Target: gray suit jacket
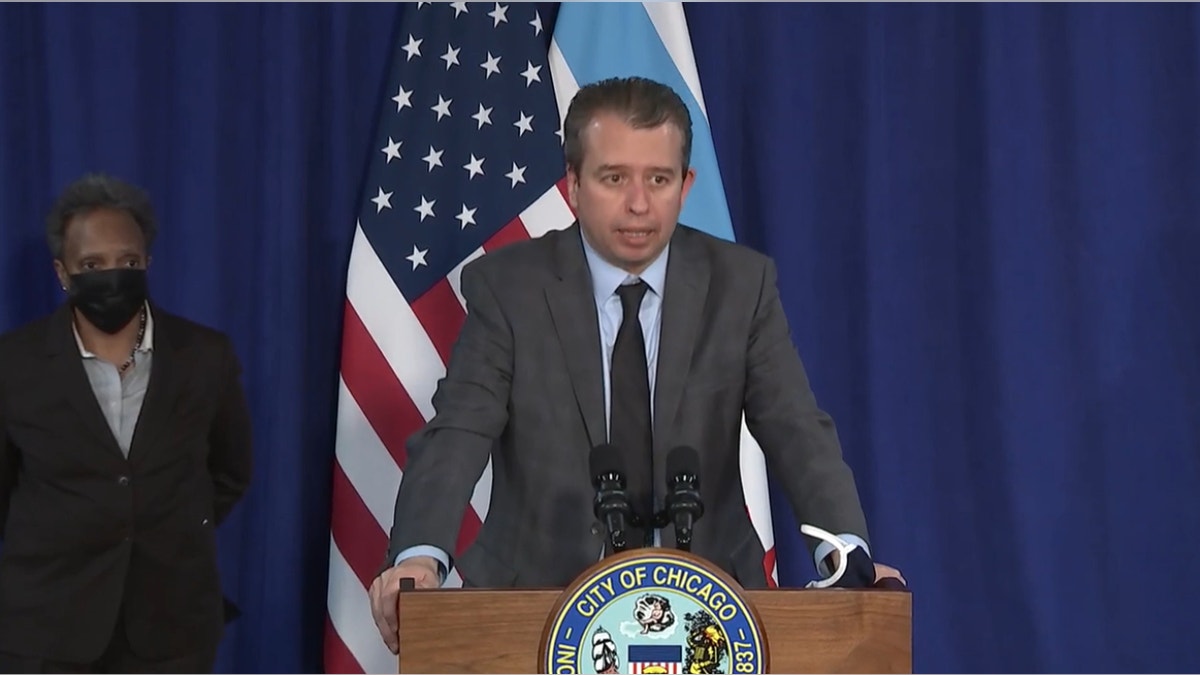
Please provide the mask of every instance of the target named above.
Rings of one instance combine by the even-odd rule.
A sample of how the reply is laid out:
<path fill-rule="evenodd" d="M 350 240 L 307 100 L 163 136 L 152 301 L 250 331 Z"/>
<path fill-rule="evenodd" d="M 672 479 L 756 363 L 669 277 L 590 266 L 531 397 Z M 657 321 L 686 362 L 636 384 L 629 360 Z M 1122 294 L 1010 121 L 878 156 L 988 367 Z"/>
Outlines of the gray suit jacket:
<path fill-rule="evenodd" d="M 494 486 L 488 515 L 474 543 L 454 562 L 466 585 L 489 587 L 562 587 L 597 560 L 605 541 L 604 527 L 593 515 L 588 459 L 590 448 L 606 441 L 598 318 L 577 223 L 568 229 L 505 247 L 464 267 L 461 285 L 469 312 L 446 372 L 434 395 L 435 417 L 409 441 L 405 475 L 397 497 L 387 562 L 407 547 L 428 543 L 451 553 L 472 490 L 491 456 Z M 654 470 L 656 491 L 665 489 L 665 458 L 671 448 L 685 444 L 698 450 L 704 514 L 694 527 L 692 551 L 723 568 L 747 588 L 765 587 L 764 552 L 747 513 L 740 480 L 739 447 L 742 413 L 764 452 L 771 475 L 784 487 L 799 521 L 870 540 L 851 471 L 843 460 L 832 419 L 818 407 L 790 335 L 778 294 L 774 263 L 757 252 L 680 225 L 673 236 L 666 276 L 654 411 Z M 674 546 L 671 528 L 663 531 L 663 546 Z"/>

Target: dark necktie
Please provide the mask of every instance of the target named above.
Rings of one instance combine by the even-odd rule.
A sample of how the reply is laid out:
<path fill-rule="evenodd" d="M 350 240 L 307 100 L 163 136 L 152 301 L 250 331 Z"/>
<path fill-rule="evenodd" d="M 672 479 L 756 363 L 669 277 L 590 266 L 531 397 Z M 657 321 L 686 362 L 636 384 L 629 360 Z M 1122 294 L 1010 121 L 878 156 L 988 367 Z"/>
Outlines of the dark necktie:
<path fill-rule="evenodd" d="M 610 373 L 610 442 L 627 460 L 628 488 L 634 511 L 646 522 L 653 518 L 652 487 L 652 433 L 648 371 L 644 336 L 639 317 L 640 306 L 648 286 L 640 279 L 637 283 L 619 286 L 617 291 L 622 303 L 623 319 L 615 340 Z M 652 528 L 648 526 L 642 532 L 630 527 L 628 540 L 631 547 L 652 544 Z"/>

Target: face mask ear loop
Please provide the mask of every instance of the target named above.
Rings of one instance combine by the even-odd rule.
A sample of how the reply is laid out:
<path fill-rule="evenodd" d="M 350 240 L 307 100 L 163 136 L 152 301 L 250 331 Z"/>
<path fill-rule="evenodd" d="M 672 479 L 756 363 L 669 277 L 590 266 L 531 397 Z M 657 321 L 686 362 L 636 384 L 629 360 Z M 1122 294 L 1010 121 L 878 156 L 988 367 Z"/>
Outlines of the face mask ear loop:
<path fill-rule="evenodd" d="M 830 544 L 840 553 L 838 566 L 834 573 L 826 579 L 811 581 L 805 587 L 818 589 L 827 588 L 838 582 L 844 575 L 848 567 L 848 558 L 850 553 L 857 548 L 859 548 L 857 544 L 850 544 L 833 534 L 821 528 L 812 525 L 804 524 L 799 527 L 802 533 Z"/>

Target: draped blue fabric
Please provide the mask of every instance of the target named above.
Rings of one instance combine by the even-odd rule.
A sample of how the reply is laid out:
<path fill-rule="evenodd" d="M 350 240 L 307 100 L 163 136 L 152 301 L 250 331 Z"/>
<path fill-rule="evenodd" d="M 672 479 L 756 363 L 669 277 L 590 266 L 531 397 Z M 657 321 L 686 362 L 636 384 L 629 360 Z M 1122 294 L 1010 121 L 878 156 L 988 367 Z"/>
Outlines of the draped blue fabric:
<path fill-rule="evenodd" d="M 1200 100 L 1200 17 L 1195 6 L 982 5 L 692 7 L 694 41 L 739 239 L 777 257 L 785 306 L 820 399 L 837 421 L 868 512 L 876 558 L 900 566 L 914 589 L 914 660 L 916 669 L 962 671 L 1167 671 L 1200 669 L 1200 652 L 1189 643 L 1200 618 L 1200 498 L 1200 149 L 1196 129 Z M 790 563 L 784 577 L 797 581 L 807 569 Z"/>
<path fill-rule="evenodd" d="M 1163 672 L 1200 670 L 1200 652 L 1191 645 L 1200 614 L 1200 337 L 1200 10 L 1191 5 L 695 5 L 686 8 L 737 239 L 777 258 L 784 304 L 819 400 L 834 417 L 865 502 L 877 559 L 901 567 L 914 590 L 914 666 L 921 672 Z M 228 672 L 310 672 L 320 670 L 341 310 L 357 195 L 368 154 L 398 14 L 390 4 L 86 5 L 0 5 L 0 331 L 46 313 L 59 301 L 41 224 L 57 190 L 87 170 L 108 170 L 149 188 L 163 223 L 151 270 L 152 293 L 166 307 L 230 333 L 241 356 L 255 424 L 256 475 L 250 492 L 220 533 L 222 581 L 246 614 L 230 626 L 217 667 Z M 814 575 L 784 500 L 774 499 L 784 584 L 800 585 Z"/>

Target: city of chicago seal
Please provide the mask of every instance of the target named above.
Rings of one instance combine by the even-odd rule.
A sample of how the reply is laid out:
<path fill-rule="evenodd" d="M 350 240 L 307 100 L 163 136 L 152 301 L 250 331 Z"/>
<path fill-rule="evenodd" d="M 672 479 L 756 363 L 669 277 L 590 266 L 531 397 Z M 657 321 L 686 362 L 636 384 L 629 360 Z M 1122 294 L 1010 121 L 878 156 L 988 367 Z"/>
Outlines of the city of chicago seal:
<path fill-rule="evenodd" d="M 695 556 L 666 549 L 651 549 L 624 552 L 601 562 L 567 589 L 556 611 L 548 619 L 547 639 L 542 646 L 540 673 L 765 673 L 766 647 L 758 621 L 737 588 L 720 572 L 715 573 Z"/>

